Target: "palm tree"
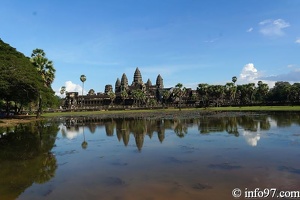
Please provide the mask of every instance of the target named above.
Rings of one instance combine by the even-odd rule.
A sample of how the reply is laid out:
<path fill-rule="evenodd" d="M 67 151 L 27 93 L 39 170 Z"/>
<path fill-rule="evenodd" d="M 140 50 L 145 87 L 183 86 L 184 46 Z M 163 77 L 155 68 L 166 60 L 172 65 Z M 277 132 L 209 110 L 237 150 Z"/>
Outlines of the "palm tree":
<path fill-rule="evenodd" d="M 54 80 L 55 76 L 55 71 L 56 71 L 53 66 L 53 62 L 49 60 L 46 57 L 46 53 L 41 49 L 34 49 L 31 55 L 31 59 L 30 59 L 34 66 L 35 66 L 42 77 L 44 81 L 44 84 L 48 87 L 50 87 Z"/>
<path fill-rule="evenodd" d="M 82 147 L 82 149 L 87 149 L 88 144 L 85 139 L 84 125 L 83 128 L 83 134 L 84 140 L 81 145 Z"/>
<path fill-rule="evenodd" d="M 181 108 L 182 98 L 186 89 L 185 87 L 183 88 L 182 89 L 183 85 L 182 83 L 177 83 L 175 86 L 175 94 L 178 98 L 179 96 L 179 109 L 181 112 Z"/>
<path fill-rule="evenodd" d="M 169 90 L 165 90 L 162 95 L 163 99 L 162 104 L 163 102 L 163 108 L 164 108 L 170 96 L 170 91 Z"/>
<path fill-rule="evenodd" d="M 235 76 L 233 76 L 232 79 L 233 84 L 235 85 L 236 81 L 237 81 L 237 77 Z"/>
<path fill-rule="evenodd" d="M 256 89 L 256 100 L 261 101 L 259 102 L 264 102 L 266 98 L 267 94 L 269 90 L 269 88 L 267 84 L 262 82 L 263 81 L 258 81 L 258 87 Z"/>
<path fill-rule="evenodd" d="M 203 84 L 198 84 L 197 91 L 202 101 L 203 105 L 206 109 L 207 106 L 208 94 L 208 89 L 209 85 L 205 83 L 201 83 Z"/>
<path fill-rule="evenodd" d="M 232 103 L 234 100 L 235 99 L 236 87 L 234 84 L 235 83 L 230 82 L 228 83 L 226 83 L 225 87 L 225 91 L 227 95 L 230 105 L 232 105 Z"/>
<path fill-rule="evenodd" d="M 232 100 L 235 101 L 235 99 L 237 88 L 235 84 L 237 80 L 237 78 L 238 77 L 234 76 L 232 78 L 233 86 L 234 84 L 233 89 L 233 95 Z"/>
<path fill-rule="evenodd" d="M 133 97 L 135 100 L 137 105 L 140 106 L 141 102 L 144 103 L 146 96 L 145 98 L 145 93 L 140 89 L 135 89 L 137 90 L 133 90 L 132 93 Z"/>
<path fill-rule="evenodd" d="M 123 106 L 125 106 L 125 99 L 128 98 L 128 94 L 126 90 L 123 90 L 121 93 L 121 97 L 123 101 Z"/>
<path fill-rule="evenodd" d="M 109 91 L 108 94 L 111 101 L 111 105 L 113 105 L 113 102 L 116 97 L 116 95 L 113 91 Z"/>
<path fill-rule="evenodd" d="M 86 76 L 85 75 L 81 75 L 80 78 L 80 79 L 82 83 L 82 95 L 81 108 L 83 105 L 83 95 L 84 87 L 84 83 L 86 80 Z"/>
<path fill-rule="evenodd" d="M 182 138 L 188 133 L 188 129 L 186 123 L 181 121 L 180 119 L 176 120 L 175 119 L 174 125 L 175 123 L 174 131 L 178 137 Z"/>
<path fill-rule="evenodd" d="M 62 86 L 60 90 L 60 94 L 63 95 L 66 91 L 66 87 L 64 86 Z"/>
<path fill-rule="evenodd" d="M 46 57 L 46 53 L 41 49 L 38 49 L 38 48 L 32 51 L 30 62 L 31 61 L 36 68 L 38 72 L 41 76 L 43 80 L 43 85 L 49 89 L 54 80 L 55 76 L 55 71 L 56 71 L 53 66 L 53 62 L 47 59 Z M 42 111 L 42 95 L 40 90 L 39 92 L 39 97 L 37 114 L 36 118 L 39 118 Z"/>

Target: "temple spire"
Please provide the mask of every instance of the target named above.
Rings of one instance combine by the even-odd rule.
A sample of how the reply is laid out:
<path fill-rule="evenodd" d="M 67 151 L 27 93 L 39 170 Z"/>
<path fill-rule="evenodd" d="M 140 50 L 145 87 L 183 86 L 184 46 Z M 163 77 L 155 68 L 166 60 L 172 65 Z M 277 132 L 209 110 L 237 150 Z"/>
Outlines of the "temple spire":
<path fill-rule="evenodd" d="M 132 85 L 143 84 L 142 77 L 141 73 L 138 67 L 137 67 L 134 74 L 134 77 Z"/>
<path fill-rule="evenodd" d="M 121 80 L 121 90 L 127 90 L 128 88 L 128 79 L 125 73 L 123 73 Z"/>
<path fill-rule="evenodd" d="M 115 91 L 116 93 L 121 91 L 121 82 L 119 78 L 117 78 L 115 85 Z"/>
<path fill-rule="evenodd" d="M 162 88 L 160 89 L 164 88 L 163 81 L 163 80 L 160 74 L 157 76 L 156 83 L 156 87 L 158 88 Z"/>

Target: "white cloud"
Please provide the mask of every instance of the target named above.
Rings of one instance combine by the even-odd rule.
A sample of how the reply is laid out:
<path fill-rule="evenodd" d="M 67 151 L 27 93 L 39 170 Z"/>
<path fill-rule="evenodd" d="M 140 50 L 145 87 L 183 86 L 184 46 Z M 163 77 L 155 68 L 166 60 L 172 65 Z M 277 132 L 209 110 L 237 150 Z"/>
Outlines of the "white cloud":
<path fill-rule="evenodd" d="M 84 133 L 84 127 L 81 127 L 77 128 L 74 126 L 72 126 L 68 128 L 66 126 L 62 125 L 60 125 L 60 128 L 59 126 L 61 132 L 69 139 L 70 139 L 70 140 L 75 138 Z"/>
<path fill-rule="evenodd" d="M 240 75 L 238 79 L 238 84 L 256 83 L 259 81 L 262 81 L 267 84 L 270 88 L 274 86 L 276 81 L 272 80 L 269 80 L 262 76 L 262 72 L 261 72 L 255 67 L 253 63 L 249 63 L 244 66 Z"/>
<path fill-rule="evenodd" d="M 80 96 L 82 92 L 82 86 L 78 84 L 76 84 L 71 81 L 66 81 L 64 86 L 66 87 L 66 91 L 69 92 L 78 92 L 79 94 Z M 60 93 L 60 89 L 62 88 L 60 88 L 56 90 L 55 93 L 55 94 L 59 96 L 63 97 L 66 95 L 61 95 Z M 87 93 L 84 89 L 83 93 L 85 94 Z"/>
<path fill-rule="evenodd" d="M 300 70 L 299 68 L 295 68 L 297 69 L 294 69 L 284 74 L 273 75 L 271 76 L 261 77 L 262 79 L 272 81 L 287 81 L 292 83 L 293 82 L 299 82 L 300 80 Z"/>
<path fill-rule="evenodd" d="M 258 145 L 257 144 L 260 139 L 260 133 L 258 132 L 254 132 L 243 130 L 243 135 L 246 141 L 249 145 L 254 147 Z"/>
<path fill-rule="evenodd" d="M 250 28 L 245 32 L 252 32 L 253 30 L 252 26 L 251 28 Z"/>
<path fill-rule="evenodd" d="M 218 40 L 220 39 L 218 38 L 214 38 L 212 39 L 203 41 L 206 43 L 213 43 L 217 41 Z"/>
<path fill-rule="evenodd" d="M 300 38 L 299 38 L 294 42 L 300 44 Z"/>
<path fill-rule="evenodd" d="M 249 81 L 254 80 L 259 76 L 258 71 L 254 66 L 254 64 L 253 63 L 249 63 L 244 66 L 240 75 L 240 79 L 242 80 L 246 80 Z"/>
<path fill-rule="evenodd" d="M 260 31 L 263 35 L 268 36 L 283 36 L 285 34 L 283 30 L 285 28 L 289 27 L 290 25 L 290 24 L 282 19 L 278 19 L 274 20 L 268 19 L 269 20 L 265 20 L 259 23 L 260 27 Z"/>
<path fill-rule="evenodd" d="M 247 63 L 243 68 L 238 79 L 238 84 L 243 85 L 241 84 L 253 83 L 257 83 L 258 81 L 262 81 L 267 84 L 270 88 L 274 87 L 275 83 L 278 81 L 287 81 L 291 83 L 292 84 L 295 82 L 300 82 L 300 68 L 296 68 L 295 65 L 289 65 L 286 67 L 290 70 L 287 73 L 274 75 L 266 75 L 264 74 L 255 67 L 253 63 Z"/>

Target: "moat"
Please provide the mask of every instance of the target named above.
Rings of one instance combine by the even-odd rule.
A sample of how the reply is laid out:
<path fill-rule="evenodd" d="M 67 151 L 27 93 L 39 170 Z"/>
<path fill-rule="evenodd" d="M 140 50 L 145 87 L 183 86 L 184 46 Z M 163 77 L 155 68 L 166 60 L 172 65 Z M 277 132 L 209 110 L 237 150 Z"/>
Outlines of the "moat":
<path fill-rule="evenodd" d="M 232 189 L 276 188 L 280 190 L 299 190 L 300 180 L 300 112 L 274 112 L 269 114 L 253 113 L 236 116 L 204 116 L 193 119 L 183 118 L 158 119 L 128 118 L 118 118 L 100 119 L 84 117 L 72 118 L 63 118 L 46 122 L 40 121 L 29 124 L 20 125 L 14 128 L 1 128 L 0 135 L 0 144 L 1 148 L 0 157 L 0 199 L 122 199 L 127 200 L 146 199 L 232 199 Z"/>

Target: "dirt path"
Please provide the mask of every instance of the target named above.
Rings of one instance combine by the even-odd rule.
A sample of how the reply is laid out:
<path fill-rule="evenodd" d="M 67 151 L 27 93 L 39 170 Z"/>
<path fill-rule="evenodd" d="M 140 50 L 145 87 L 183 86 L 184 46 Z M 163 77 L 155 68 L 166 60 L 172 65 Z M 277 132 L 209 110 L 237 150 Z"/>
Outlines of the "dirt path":
<path fill-rule="evenodd" d="M 33 122 L 34 121 L 40 120 L 41 119 L 36 119 L 36 117 L 34 116 L 18 115 L 20 116 L 15 116 L 10 118 L 6 118 L 0 119 L 0 127 L 3 127 L 14 126 L 18 124 L 25 123 Z"/>

